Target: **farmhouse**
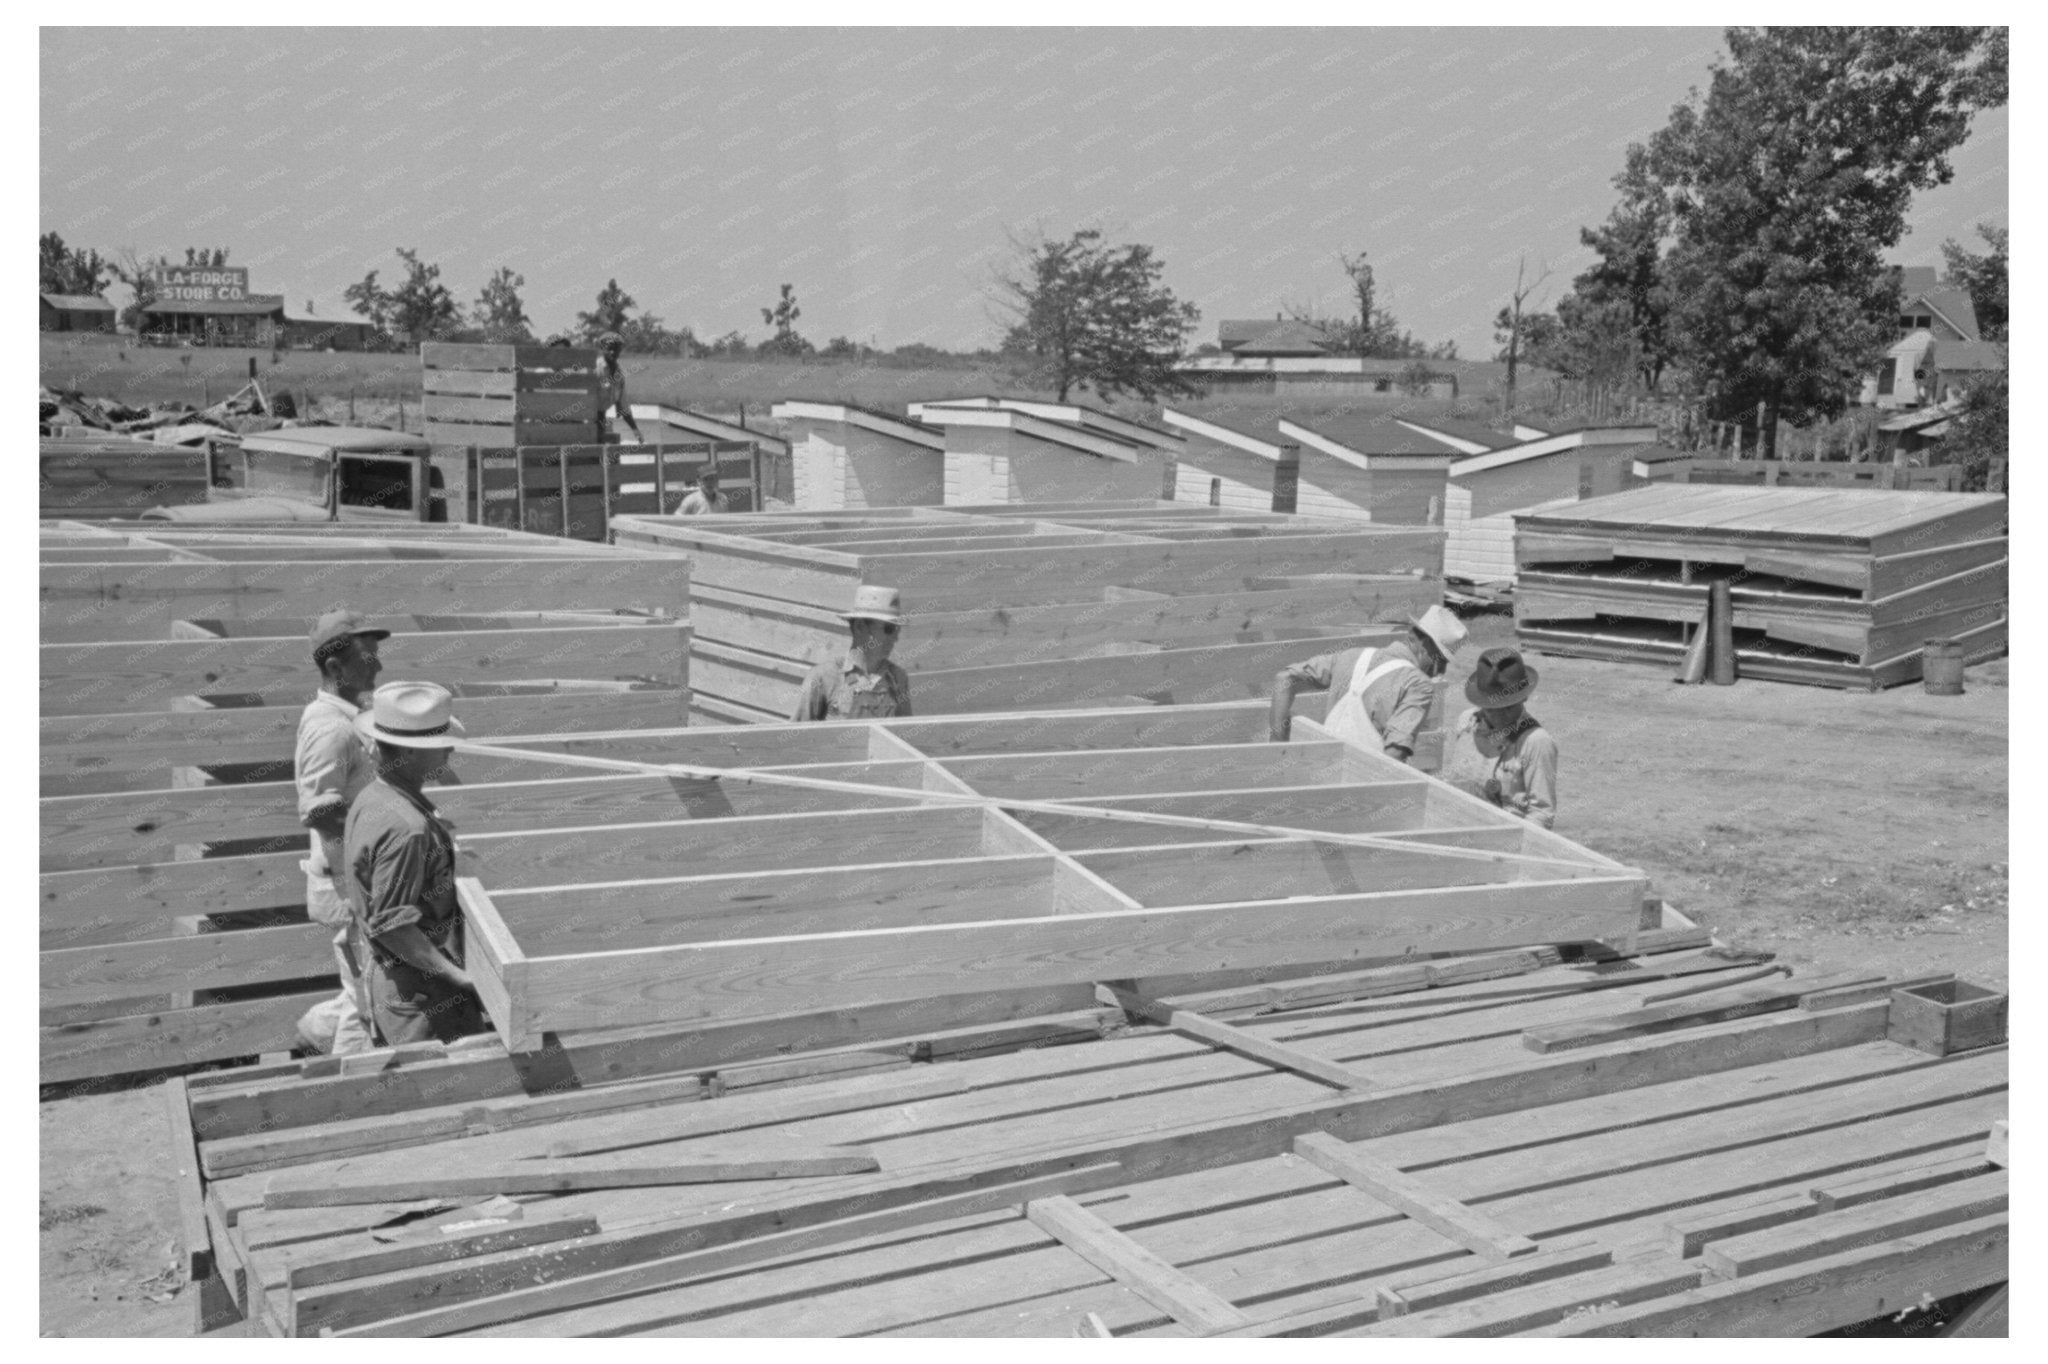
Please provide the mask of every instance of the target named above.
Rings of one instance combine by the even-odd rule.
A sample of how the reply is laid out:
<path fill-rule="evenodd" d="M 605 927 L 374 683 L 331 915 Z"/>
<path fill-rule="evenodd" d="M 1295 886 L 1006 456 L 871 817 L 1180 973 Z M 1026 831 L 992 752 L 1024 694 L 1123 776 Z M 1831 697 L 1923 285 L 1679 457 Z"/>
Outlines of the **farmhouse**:
<path fill-rule="evenodd" d="M 113 332 L 115 328 L 115 310 L 112 304 L 97 296 L 56 294 L 44 292 L 39 295 L 39 327 L 41 331 L 60 332 Z"/>

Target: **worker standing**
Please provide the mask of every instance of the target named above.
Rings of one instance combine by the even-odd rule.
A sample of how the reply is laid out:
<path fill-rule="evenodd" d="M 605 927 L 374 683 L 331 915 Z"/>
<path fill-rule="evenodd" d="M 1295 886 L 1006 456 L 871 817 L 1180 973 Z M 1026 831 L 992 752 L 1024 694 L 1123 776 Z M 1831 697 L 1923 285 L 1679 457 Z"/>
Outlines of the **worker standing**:
<path fill-rule="evenodd" d="M 598 372 L 599 389 L 598 394 L 600 422 L 605 422 L 607 413 L 615 409 L 619 420 L 631 429 L 636 443 L 642 441 L 642 436 L 628 404 L 625 388 L 625 377 L 619 363 L 624 341 L 618 332 L 606 331 L 596 339 L 601 361 Z M 603 434 L 614 433 L 615 426 L 606 425 Z"/>
<path fill-rule="evenodd" d="M 1409 761 L 1435 695 L 1430 679 L 1441 676 L 1468 634 L 1460 621 L 1440 604 L 1408 623 L 1405 638 L 1379 648 L 1356 648 L 1320 655 L 1289 667 L 1275 676 L 1271 701 L 1270 734 L 1275 743 L 1287 740 L 1294 697 L 1301 690 L 1328 691 L 1333 695 L 1322 724 L 1334 735 L 1383 752 L 1401 762 Z"/>
<path fill-rule="evenodd" d="M 714 464 L 710 465 L 697 477 L 695 489 L 688 494 L 679 505 L 677 514 L 685 516 L 709 514 L 726 514 L 732 510 L 729 498 L 720 492 L 718 475 Z"/>
<path fill-rule="evenodd" d="M 375 747 L 378 776 L 354 801 L 346 826 L 346 867 L 354 914 L 353 931 L 366 953 L 365 980 L 370 1019 L 382 1046 L 393 1046 L 433 1040 L 447 1041 L 483 1030 L 484 1022 L 472 981 L 464 967 L 463 927 L 455 889 L 456 859 L 450 824 L 424 795 L 423 785 L 443 773 L 463 726 L 452 716 L 452 697 L 446 688 L 425 682 L 392 682 L 378 688 L 356 725 Z"/>
<path fill-rule="evenodd" d="M 1464 688 L 1472 707 L 1461 714 L 1454 728 L 1454 737 L 1470 736 L 1480 756 L 1492 763 L 1491 773 L 1481 783 L 1480 794 L 1490 802 L 1548 830 L 1555 824 L 1558 745 L 1523 704 L 1537 686 L 1538 674 L 1514 649 L 1502 647 L 1484 650 Z"/>
<path fill-rule="evenodd" d="M 850 644 L 842 657 L 816 665 L 806 677 L 791 720 L 800 722 L 912 715 L 908 674 L 889 659 L 905 621 L 897 589 L 865 584 L 857 588 L 852 609 L 839 615 L 849 624 Z"/>
<path fill-rule="evenodd" d="M 319 690 L 301 715 L 295 746 L 294 773 L 299 819 L 310 831 L 310 855 L 300 864 L 306 876 L 306 908 L 312 921 L 335 929 L 334 953 L 342 984 L 339 995 L 310 1009 L 297 1026 L 302 1040 L 319 1051 L 340 1055 L 370 1049 L 372 1043 L 361 1005 L 359 969 L 350 952 L 351 909 L 341 881 L 344 870 L 343 841 L 347 816 L 355 797 L 375 779 L 374 755 L 354 727 L 361 705 L 381 669 L 378 646 L 391 632 L 369 626 L 362 614 L 338 608 L 319 616 L 310 632 L 313 661 L 320 674 Z"/>

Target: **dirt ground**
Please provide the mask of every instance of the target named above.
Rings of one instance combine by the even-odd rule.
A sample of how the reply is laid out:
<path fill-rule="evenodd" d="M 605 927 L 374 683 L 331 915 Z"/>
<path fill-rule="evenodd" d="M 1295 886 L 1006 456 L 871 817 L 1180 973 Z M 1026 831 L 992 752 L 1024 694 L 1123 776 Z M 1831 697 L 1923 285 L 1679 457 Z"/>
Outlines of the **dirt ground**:
<path fill-rule="evenodd" d="M 1874 695 L 1746 680 L 1732 687 L 1679 687 L 1661 669 L 1535 656 L 1542 681 L 1529 706 L 1560 742 L 1559 833 L 1645 870 L 1665 897 L 1729 942 L 1770 951 L 1794 966 L 1866 966 L 1897 974 L 1943 969 L 1999 990 L 2008 983 L 2007 662 L 1970 667 L 1963 697 L 1928 697 L 1917 684 Z M 174 1336 L 190 1333 L 196 1287 L 181 1285 L 173 1267 L 178 1232 L 160 1093 L 153 1085 L 45 1102 L 41 1108 L 41 1331 L 62 1336 Z M 1453 706 L 1480 648 L 1512 640 L 1507 616 L 1472 618 L 1473 638 L 1451 675 Z"/>

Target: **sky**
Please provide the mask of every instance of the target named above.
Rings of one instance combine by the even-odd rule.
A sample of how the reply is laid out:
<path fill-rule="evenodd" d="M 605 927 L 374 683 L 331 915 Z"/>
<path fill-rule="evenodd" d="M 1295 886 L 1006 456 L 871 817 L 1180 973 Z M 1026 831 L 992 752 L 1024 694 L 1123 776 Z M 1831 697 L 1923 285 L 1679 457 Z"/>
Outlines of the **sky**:
<path fill-rule="evenodd" d="M 1344 312 L 1349 293 L 1337 256 L 1367 252 L 1384 303 L 1412 333 L 1482 359 L 1521 260 L 1548 277 L 1530 302 L 1552 301 L 1590 260 L 1577 231 L 1606 217 L 1625 147 L 1659 128 L 1720 51 L 1719 29 L 47 29 L 40 29 L 40 224 L 75 246 L 182 257 L 185 246 L 227 246 L 255 290 L 338 310 L 342 289 L 373 269 L 393 284 L 399 247 L 415 248 L 466 306 L 500 264 L 523 274 L 527 309 L 541 335 L 567 328 L 613 277 L 644 309 L 707 340 L 734 329 L 758 341 L 781 282 L 795 286 L 805 337 L 962 348 L 997 344 L 1003 325 L 991 286 L 1023 241 L 1099 226 L 1112 241 L 1150 244 L 1174 293 L 1202 309 L 1195 341 L 1214 341 L 1217 321 L 1300 308 Z M 1949 185 L 1920 196 L 1895 260 L 1938 265 L 1941 241 L 2008 218 L 2008 115 L 1981 115 Z"/>

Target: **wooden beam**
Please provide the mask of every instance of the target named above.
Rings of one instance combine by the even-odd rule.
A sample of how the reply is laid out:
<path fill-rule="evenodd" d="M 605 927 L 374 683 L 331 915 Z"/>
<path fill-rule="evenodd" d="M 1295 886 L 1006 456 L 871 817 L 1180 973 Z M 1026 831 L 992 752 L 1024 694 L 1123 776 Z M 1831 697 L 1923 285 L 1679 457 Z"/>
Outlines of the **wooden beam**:
<path fill-rule="evenodd" d="M 1870 1246 L 1933 1228 L 2008 1211 L 2007 1175 L 2000 1171 L 1918 1192 L 1832 1211 L 1790 1225 L 1753 1232 L 1712 1243 L 1703 1252 L 1709 1276 L 1715 1279 L 1741 1278 L 1794 1263 Z"/>
<path fill-rule="evenodd" d="M 1156 1023 L 1217 1048 L 1244 1055 L 1276 1068 L 1308 1076 L 1347 1091 L 1363 1091 L 1374 1087 L 1369 1077 L 1345 1066 L 1193 1012 L 1146 999 L 1112 983 L 1097 985 L 1098 998 L 1121 1009 L 1130 1017 Z"/>
<path fill-rule="evenodd" d="M 1911 1169 L 1840 1179 L 1814 1187 L 1810 1194 L 1817 1209 L 1824 1212 L 1890 1198 L 1990 1173 L 1995 1164 L 1981 1154 L 1926 1163 Z"/>
<path fill-rule="evenodd" d="M 1452 1274 L 1403 1281 L 1377 1290 L 1382 1319 L 1407 1315 L 1532 1284 L 1605 1267 L 1613 1263 L 1613 1250 L 1596 1243 L 1591 1237 L 1575 1237 L 1552 1243 L 1549 1247 L 1505 1262 L 1464 1269 Z"/>
<path fill-rule="evenodd" d="M 1390 1163 L 1374 1158 L 1323 1132 L 1297 1136 L 1292 1149 L 1296 1155 L 1483 1257 L 1496 1261 L 1533 1253 L 1539 1248 L 1534 1241 L 1511 1231 L 1492 1218 L 1402 1172 Z"/>
<path fill-rule="evenodd" d="M 40 1030 L 40 1081 L 48 1083 L 178 1066 L 196 1062 L 257 1055 L 293 1040 L 296 1020 L 314 1004 L 333 997 L 332 987 L 322 991 L 203 1006 L 174 1012 L 122 1016 Z"/>
<path fill-rule="evenodd" d="M 628 1164 L 593 1164 L 547 1160 L 464 1162 L 460 1169 L 422 1174 L 414 1179 L 385 1179 L 358 1183 L 327 1173 L 309 1177 L 284 1174 L 273 1177 L 264 1195 L 264 1208 L 272 1210 L 525 1193 L 567 1193 L 587 1190 L 795 1178 L 868 1173 L 880 1168 L 873 1155 L 847 1152 L 830 1154 L 776 1155 L 756 1159 L 702 1160 Z"/>
<path fill-rule="evenodd" d="M 1790 1194 L 1770 1197 L 1736 1207 L 1679 1219 L 1666 1224 L 1669 1252 L 1677 1258 L 1688 1259 L 1697 1256 L 1711 1242 L 1814 1217 L 1822 1210 L 1808 1194 Z"/>
<path fill-rule="evenodd" d="M 1796 1008 L 1802 994 L 1879 979 L 1879 973 L 1850 971 L 1796 979 L 1769 985 L 1741 987 L 1726 994 L 1634 1010 L 1592 1020 L 1542 1025 L 1525 1030 L 1523 1041 L 1530 1050 L 1544 1053 L 1589 1046 L 1684 1027 L 1702 1026 L 1771 1011 Z"/>
<path fill-rule="evenodd" d="M 1032 1223 L 1103 1272 L 1122 1283 L 1190 1329 L 1206 1333 L 1246 1325 L 1250 1319 L 1228 1301 L 1164 1261 L 1067 1196 L 1057 1195 L 1028 1202 L 1024 1212 Z"/>
<path fill-rule="evenodd" d="M 2009 1120 L 2002 1119 L 1994 1123 L 1987 1143 L 1986 1158 L 1989 1162 L 2002 1168 L 2009 1168 Z"/>
<path fill-rule="evenodd" d="M 163 1084 L 161 1091 L 168 1131 L 168 1154 L 178 1213 L 181 1271 L 184 1284 L 197 1284 L 208 1278 L 213 1270 L 212 1241 L 205 1221 L 196 1148 L 185 1081 L 175 1076 Z"/>

